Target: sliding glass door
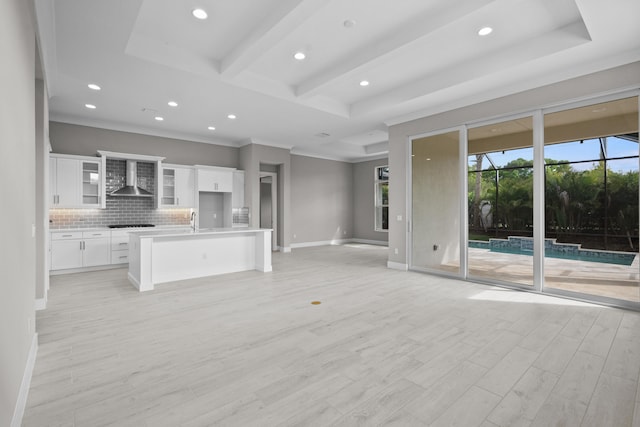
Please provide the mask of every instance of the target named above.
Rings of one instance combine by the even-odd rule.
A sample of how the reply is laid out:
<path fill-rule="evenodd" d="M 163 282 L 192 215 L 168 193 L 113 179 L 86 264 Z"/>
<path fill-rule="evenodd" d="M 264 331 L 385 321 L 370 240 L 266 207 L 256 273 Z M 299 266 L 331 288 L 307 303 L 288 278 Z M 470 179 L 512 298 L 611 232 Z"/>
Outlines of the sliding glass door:
<path fill-rule="evenodd" d="M 412 212 L 413 224 L 411 232 L 412 247 L 411 268 L 427 271 L 438 271 L 456 275 L 460 275 L 460 192 L 461 184 L 459 169 L 460 156 L 459 131 L 445 133 L 416 139 L 411 142 L 412 196 Z"/>
<path fill-rule="evenodd" d="M 544 118 L 545 144 L 545 289 L 562 294 L 567 292 L 636 302 L 640 301 L 638 248 L 639 200 L 638 97 L 629 98 L 546 114 Z"/>
<path fill-rule="evenodd" d="M 625 306 L 640 308 L 640 165 L 638 95 L 550 110 L 540 110 L 508 120 L 487 122 L 429 136 L 416 138 L 411 141 L 411 190 L 410 267 L 415 270 L 445 273 L 483 282 L 500 284 Z"/>
<path fill-rule="evenodd" d="M 472 278 L 513 283 L 520 285 L 533 286 L 533 123 L 531 116 L 468 129 L 468 196 L 466 201 L 468 205 L 468 276 Z"/>

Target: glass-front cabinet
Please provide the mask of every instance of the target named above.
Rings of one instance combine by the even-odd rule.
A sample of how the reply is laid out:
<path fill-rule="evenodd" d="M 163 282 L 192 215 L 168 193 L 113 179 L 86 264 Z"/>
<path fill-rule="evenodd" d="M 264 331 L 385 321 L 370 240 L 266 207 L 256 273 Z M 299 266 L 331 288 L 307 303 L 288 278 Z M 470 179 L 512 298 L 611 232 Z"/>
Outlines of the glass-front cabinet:
<path fill-rule="evenodd" d="M 177 208 L 191 208 L 195 206 L 195 172 L 194 168 L 188 166 L 174 165 L 163 165 L 161 177 L 161 187 L 162 191 L 161 200 L 161 206 L 168 208 L 176 207 Z"/>
<path fill-rule="evenodd" d="M 100 185 L 101 181 L 100 164 L 98 161 L 81 161 L 82 179 L 82 192 L 81 197 L 82 205 L 99 207 L 101 199 Z"/>
<path fill-rule="evenodd" d="M 175 169 L 163 168 L 162 173 L 162 188 L 163 192 L 162 201 L 162 205 L 167 206 L 176 206 L 175 187 Z"/>
<path fill-rule="evenodd" d="M 104 191 L 103 160 L 81 156 L 76 156 L 51 154 L 49 162 L 49 193 L 49 208 L 105 208 Z"/>

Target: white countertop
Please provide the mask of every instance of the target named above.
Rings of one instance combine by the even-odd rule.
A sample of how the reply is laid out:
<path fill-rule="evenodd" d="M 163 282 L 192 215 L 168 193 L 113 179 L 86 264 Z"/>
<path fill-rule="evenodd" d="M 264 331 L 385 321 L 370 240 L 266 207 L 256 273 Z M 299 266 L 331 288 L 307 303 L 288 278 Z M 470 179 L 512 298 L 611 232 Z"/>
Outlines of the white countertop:
<path fill-rule="evenodd" d="M 102 231 L 127 231 L 125 232 L 148 230 L 158 230 L 169 231 L 178 229 L 183 230 L 190 228 L 191 227 L 187 224 L 183 225 L 162 225 L 151 227 L 137 227 L 139 228 L 131 227 L 114 228 L 106 227 L 91 227 L 69 228 L 50 228 L 49 231 L 57 233 L 60 232 L 79 232 Z"/>
<path fill-rule="evenodd" d="M 195 231 L 191 229 L 187 231 L 183 230 L 177 230 L 166 229 L 156 230 L 141 230 L 131 231 L 130 234 L 138 236 L 141 238 L 166 237 L 178 237 L 189 236 L 208 235 L 231 234 L 251 233 L 272 231 L 272 229 L 237 227 L 235 228 L 221 228 L 199 229 Z"/>

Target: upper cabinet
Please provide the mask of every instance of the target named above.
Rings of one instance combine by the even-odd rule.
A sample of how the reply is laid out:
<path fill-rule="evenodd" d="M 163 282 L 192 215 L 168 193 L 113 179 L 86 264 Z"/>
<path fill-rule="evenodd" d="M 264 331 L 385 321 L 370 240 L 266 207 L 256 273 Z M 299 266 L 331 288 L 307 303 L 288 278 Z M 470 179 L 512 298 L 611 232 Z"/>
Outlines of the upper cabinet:
<path fill-rule="evenodd" d="M 195 172 L 193 168 L 189 167 L 174 165 L 162 165 L 161 186 L 162 191 L 161 202 L 161 207 L 177 207 L 190 208 L 195 206 Z"/>
<path fill-rule="evenodd" d="M 228 168 L 216 168 L 212 167 L 208 168 L 203 168 L 198 166 L 197 173 L 198 191 L 211 192 L 226 192 L 231 193 L 233 190 L 233 175 L 234 169 Z"/>
<path fill-rule="evenodd" d="M 104 159 L 75 156 L 61 156 L 52 154 L 50 158 L 49 207 L 54 208 L 105 208 L 104 187 Z"/>

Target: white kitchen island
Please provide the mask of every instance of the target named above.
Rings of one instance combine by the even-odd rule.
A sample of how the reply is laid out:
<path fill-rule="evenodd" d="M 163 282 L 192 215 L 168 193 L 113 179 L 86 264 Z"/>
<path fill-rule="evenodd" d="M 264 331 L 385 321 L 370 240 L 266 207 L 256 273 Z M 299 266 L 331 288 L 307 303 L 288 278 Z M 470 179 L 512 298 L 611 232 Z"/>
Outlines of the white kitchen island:
<path fill-rule="evenodd" d="M 128 277 L 130 281 L 140 292 L 153 290 L 155 284 L 249 270 L 268 272 L 272 271 L 271 260 L 271 230 L 250 228 L 226 228 L 224 229 L 206 229 L 194 231 L 174 230 L 162 230 L 131 232 L 129 244 L 129 268 Z"/>

